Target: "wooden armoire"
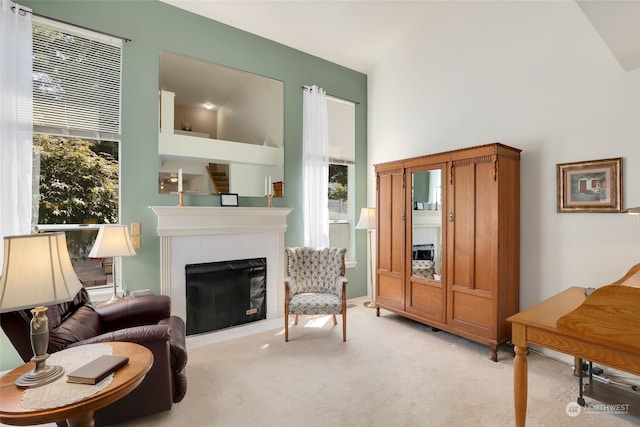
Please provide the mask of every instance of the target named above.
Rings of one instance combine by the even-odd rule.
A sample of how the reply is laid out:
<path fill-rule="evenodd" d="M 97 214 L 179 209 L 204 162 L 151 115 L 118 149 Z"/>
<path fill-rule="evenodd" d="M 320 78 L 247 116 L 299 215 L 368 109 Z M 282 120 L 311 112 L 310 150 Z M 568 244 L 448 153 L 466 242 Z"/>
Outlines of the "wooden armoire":
<path fill-rule="evenodd" d="M 382 308 L 431 326 L 489 346 L 492 360 L 497 361 L 497 348 L 511 338 L 511 326 L 505 319 L 519 311 L 520 197 L 520 150 L 497 143 L 383 163 L 375 165 L 377 184 L 377 263 L 375 300 L 378 317 Z"/>

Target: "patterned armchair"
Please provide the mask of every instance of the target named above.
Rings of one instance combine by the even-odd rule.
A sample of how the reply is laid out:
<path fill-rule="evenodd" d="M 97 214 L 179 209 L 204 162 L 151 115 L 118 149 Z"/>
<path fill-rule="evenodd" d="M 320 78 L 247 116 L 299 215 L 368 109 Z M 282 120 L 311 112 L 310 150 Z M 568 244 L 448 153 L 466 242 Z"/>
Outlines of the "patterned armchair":
<path fill-rule="evenodd" d="M 287 276 L 285 280 L 285 341 L 289 342 L 289 314 L 296 315 L 294 324 L 298 324 L 299 315 L 311 315 L 328 314 L 333 315 L 333 324 L 337 324 L 336 315 L 341 313 L 343 325 L 343 341 L 346 341 L 346 288 L 348 280 L 345 276 L 345 262 L 346 248 L 321 248 L 299 247 L 297 248 L 285 248 L 287 259 Z"/>

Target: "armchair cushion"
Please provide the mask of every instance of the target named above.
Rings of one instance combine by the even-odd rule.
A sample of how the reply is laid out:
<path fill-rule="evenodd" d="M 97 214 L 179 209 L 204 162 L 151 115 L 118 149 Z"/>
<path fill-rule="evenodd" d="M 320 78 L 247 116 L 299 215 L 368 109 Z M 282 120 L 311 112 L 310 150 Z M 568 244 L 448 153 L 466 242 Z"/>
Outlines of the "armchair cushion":
<path fill-rule="evenodd" d="M 342 306 L 340 298 L 337 296 L 332 294 L 318 293 L 302 293 L 292 297 L 289 302 L 289 313 L 292 314 L 313 315 L 332 314 L 342 314 Z"/>
<path fill-rule="evenodd" d="M 49 340 L 48 353 L 60 351 L 74 343 L 83 341 L 96 336 L 102 334 L 102 328 L 99 317 L 90 304 L 79 307 L 73 315 L 68 317 L 63 323 L 59 323 L 58 326 L 52 327 L 52 323 L 58 323 L 58 318 L 53 318 L 49 317 Z M 54 314 L 56 310 L 50 308 L 47 312 L 52 311 Z"/>

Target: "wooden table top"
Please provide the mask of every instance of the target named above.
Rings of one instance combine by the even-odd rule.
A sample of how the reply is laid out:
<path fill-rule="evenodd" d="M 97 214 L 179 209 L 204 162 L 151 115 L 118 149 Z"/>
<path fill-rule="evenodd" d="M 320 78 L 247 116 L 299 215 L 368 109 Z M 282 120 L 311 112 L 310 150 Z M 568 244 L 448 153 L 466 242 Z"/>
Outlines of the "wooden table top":
<path fill-rule="evenodd" d="M 529 326 L 533 326 L 545 329 L 550 329 L 555 330 L 557 321 L 564 315 L 578 308 L 586 300 L 585 288 L 579 287 L 572 287 L 560 293 L 531 307 L 509 317 L 507 320 L 513 323 L 522 324 Z"/>
<path fill-rule="evenodd" d="M 628 351 L 637 351 L 640 355 L 640 288 L 612 284 L 597 289 L 587 297 L 584 288 L 578 287 L 573 287 L 526 310 L 511 316 L 508 320 L 513 323 L 525 325 L 569 335 L 578 336 L 584 339 L 607 344 L 617 348 L 622 348 Z"/>
<path fill-rule="evenodd" d="M 614 284 L 596 289 L 588 298 L 583 287 L 572 287 L 530 308 L 511 316 L 508 320 L 513 323 L 514 339 L 516 334 L 522 334 L 527 343 L 531 343 L 596 362 L 628 372 L 640 375 L 640 298 L 640 288 Z"/>
<path fill-rule="evenodd" d="M 153 363 L 153 355 L 150 350 L 138 344 L 125 342 L 110 342 L 106 343 L 112 347 L 114 355 L 129 356 L 129 363 L 115 373 L 112 383 L 104 389 L 78 402 L 60 407 L 47 409 L 26 409 L 22 407 L 21 400 L 25 390 L 17 387 L 14 382 L 19 376 L 33 369 L 35 364 L 31 361 L 0 377 L 0 422 L 12 425 L 32 425 L 60 421 L 81 416 L 106 406 L 123 397 L 137 387 L 143 380 Z"/>

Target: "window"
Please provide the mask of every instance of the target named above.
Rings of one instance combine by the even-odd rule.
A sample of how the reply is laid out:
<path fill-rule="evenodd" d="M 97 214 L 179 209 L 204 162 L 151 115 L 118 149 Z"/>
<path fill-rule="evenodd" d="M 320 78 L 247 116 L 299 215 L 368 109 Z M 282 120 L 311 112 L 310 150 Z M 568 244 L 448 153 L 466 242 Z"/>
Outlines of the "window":
<path fill-rule="evenodd" d="M 80 279 L 86 287 L 106 286 L 111 281 L 112 259 L 96 260 L 87 258 L 98 231 L 98 224 L 118 222 L 120 114 L 122 40 L 41 18 L 33 18 L 33 77 L 34 175 L 39 178 L 34 184 L 34 193 L 38 201 L 36 210 L 38 231 L 65 231 L 71 259 Z"/>
<path fill-rule="evenodd" d="M 354 199 L 353 194 L 355 176 L 354 171 L 355 149 L 355 104 L 350 102 L 327 96 L 330 155 L 328 191 L 329 204 L 328 208 L 329 214 L 329 238 L 331 246 L 347 248 L 347 259 L 353 259 L 354 247 L 354 210 L 349 201 Z"/>

